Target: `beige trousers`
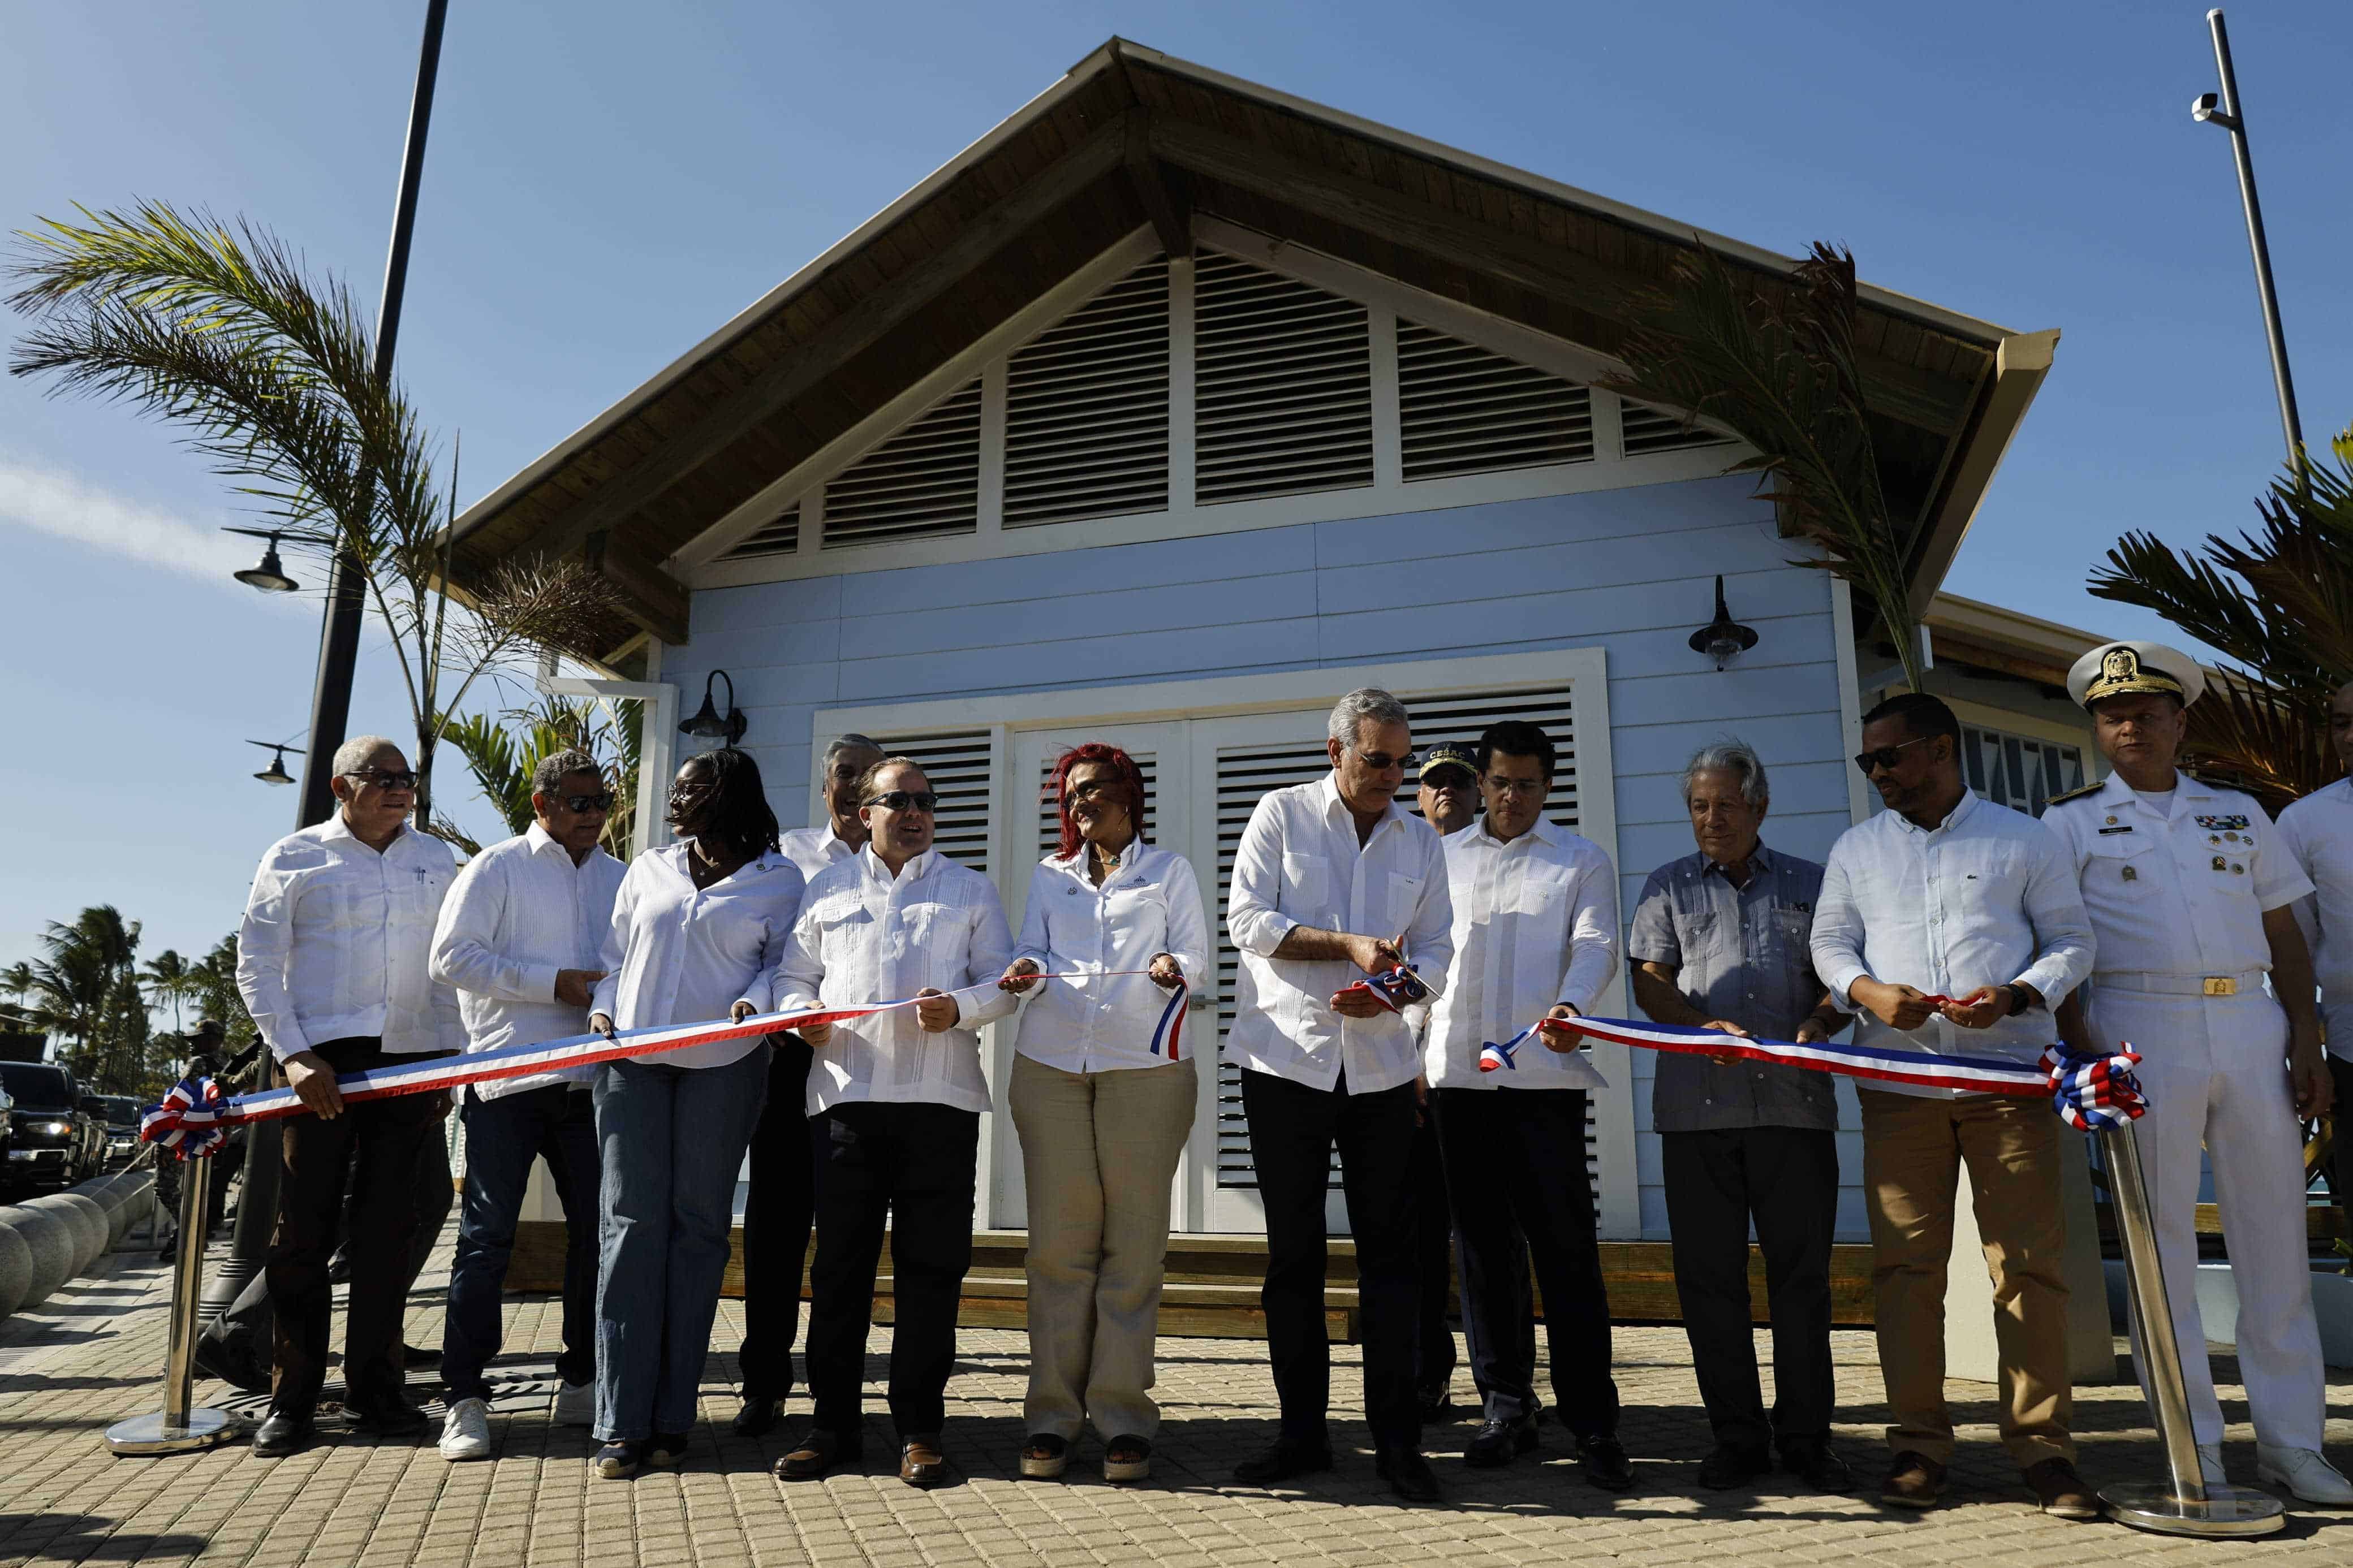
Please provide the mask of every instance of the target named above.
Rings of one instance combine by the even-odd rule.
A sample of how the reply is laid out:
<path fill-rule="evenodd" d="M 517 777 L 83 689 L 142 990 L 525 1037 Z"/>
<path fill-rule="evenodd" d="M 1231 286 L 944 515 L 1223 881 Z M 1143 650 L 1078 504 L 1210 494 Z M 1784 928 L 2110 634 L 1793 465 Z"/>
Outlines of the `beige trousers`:
<path fill-rule="evenodd" d="M 1974 1209 L 1991 1279 L 2000 1379 L 2000 1426 L 2006 1448 L 2021 1468 L 2052 1458 L 2074 1458 L 2063 1252 L 2066 1242 L 2057 1144 L 2063 1128 L 2046 1098 L 1986 1095 L 1952 1100 L 1862 1089 L 1863 1181 L 1874 1250 L 1873 1280 L 1878 1349 L 1892 1420 L 1886 1436 L 1891 1447 L 1947 1463 L 1954 1447 L 1953 1426 L 1945 1398 L 1945 1297 L 1960 1163 L 1967 1162 L 1975 1195 Z"/>
<path fill-rule="evenodd" d="M 1083 1074 L 1069 1073 L 1017 1055 L 1007 1099 L 1022 1146 L 1029 1222 L 1027 1270 L 1031 1373 L 1025 1406 L 1026 1431 L 1076 1439 L 1089 1417 L 1103 1438 L 1155 1436 L 1160 1415 L 1149 1391 L 1155 1383 L 1155 1344 L 1169 1228 L 1172 1181 L 1194 1121 L 1198 1079 L 1193 1058 L 1156 1067 Z"/>

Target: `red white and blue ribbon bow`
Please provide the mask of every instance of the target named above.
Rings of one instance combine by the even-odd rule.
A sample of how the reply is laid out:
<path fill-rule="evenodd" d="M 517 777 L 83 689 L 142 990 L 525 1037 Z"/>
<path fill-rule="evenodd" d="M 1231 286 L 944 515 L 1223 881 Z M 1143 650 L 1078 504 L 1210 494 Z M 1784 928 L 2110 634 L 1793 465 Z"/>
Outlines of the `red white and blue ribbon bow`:
<path fill-rule="evenodd" d="M 2042 1063 L 2057 1112 L 2068 1125 L 2082 1131 L 2123 1126 L 2143 1115 L 2150 1105 L 2132 1068 L 2142 1059 L 2126 1043 L 2116 1055 L 2086 1055 L 2056 1046 L 2045 1051 Z"/>
<path fill-rule="evenodd" d="M 1482 1047 L 1478 1066 L 1482 1073 L 1504 1069 L 1516 1070 L 1515 1056 L 1519 1048 L 1537 1032 L 1538 1025 L 1531 1025 L 1502 1044 L 1487 1043 Z"/>
<path fill-rule="evenodd" d="M 1787 1042 L 1736 1036 L 1701 1027 L 1580 1016 L 1556 1021 L 1560 1028 L 1593 1038 L 1643 1048 L 1762 1061 L 1868 1079 L 1977 1093 L 2038 1095 L 2051 1092 L 2052 1079 L 2041 1065 L 2007 1059 L 1932 1055 L 1911 1049 L 1890 1049 L 1854 1044 Z"/>
<path fill-rule="evenodd" d="M 200 1076 L 184 1079 L 164 1095 L 163 1101 L 142 1112 L 141 1133 L 142 1140 L 154 1142 L 184 1160 L 206 1157 L 217 1152 L 229 1137 L 228 1130 L 221 1124 L 223 1099 L 219 1087 L 209 1077 Z"/>
<path fill-rule="evenodd" d="M 1399 964 L 1379 973 L 1367 976 L 1343 989 L 1338 994 L 1363 994 L 1370 995 L 1392 1012 L 1402 1012 L 1406 1006 L 1425 1001 L 1431 995 L 1429 988 L 1410 965 Z"/>
<path fill-rule="evenodd" d="M 1180 979 L 1167 1001 L 1151 1038 L 1151 1052 L 1155 1055 L 1165 1054 L 1171 1062 L 1180 1059 L 1180 1038 L 1189 1000 L 1189 987 Z"/>

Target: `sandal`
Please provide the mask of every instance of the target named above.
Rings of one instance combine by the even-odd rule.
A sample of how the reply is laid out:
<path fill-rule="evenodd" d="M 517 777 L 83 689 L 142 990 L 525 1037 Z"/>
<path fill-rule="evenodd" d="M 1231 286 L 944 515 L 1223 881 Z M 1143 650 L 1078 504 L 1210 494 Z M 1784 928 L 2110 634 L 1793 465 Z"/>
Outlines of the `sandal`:
<path fill-rule="evenodd" d="M 1061 1436 L 1048 1433 L 1032 1434 L 1026 1441 L 1019 1457 L 1020 1474 L 1025 1479 L 1058 1479 L 1063 1475 L 1069 1460 L 1069 1442 Z"/>
<path fill-rule="evenodd" d="M 1140 1436 L 1124 1436 L 1111 1439 L 1104 1451 L 1103 1476 L 1107 1482 L 1122 1483 L 1146 1480 L 1150 1474 L 1151 1442 Z"/>

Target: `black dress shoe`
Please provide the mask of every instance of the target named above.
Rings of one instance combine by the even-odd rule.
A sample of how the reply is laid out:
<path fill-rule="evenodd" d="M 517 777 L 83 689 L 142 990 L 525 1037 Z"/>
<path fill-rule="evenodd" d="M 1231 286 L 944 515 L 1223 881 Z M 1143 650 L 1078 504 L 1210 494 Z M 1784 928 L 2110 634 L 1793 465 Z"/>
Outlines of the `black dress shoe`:
<path fill-rule="evenodd" d="M 761 1395 L 746 1395 L 731 1425 L 734 1433 L 744 1437 L 757 1437 L 765 1435 L 776 1426 L 782 1415 L 782 1401 Z"/>
<path fill-rule="evenodd" d="M 776 1464 L 772 1471 L 779 1480 L 791 1481 L 818 1479 L 839 1465 L 857 1462 L 862 1458 L 860 1444 L 831 1431 L 811 1428 L 797 1446 Z"/>
<path fill-rule="evenodd" d="M 353 1431 L 380 1437 L 412 1437 L 428 1429 L 430 1423 L 423 1412 L 402 1398 L 395 1396 L 375 1400 L 362 1405 L 345 1404 L 346 1423 Z"/>
<path fill-rule="evenodd" d="M 1719 1444 L 1702 1463 L 1697 1477 L 1700 1486 L 1714 1490 L 1725 1490 L 1746 1486 L 1771 1468 L 1768 1456 L 1764 1451 L 1752 1451 Z"/>
<path fill-rule="evenodd" d="M 1606 1490 L 1621 1491 L 1632 1488 L 1635 1480 L 1625 1448 L 1613 1436 L 1600 1436 L 1579 1438 L 1576 1452 L 1585 1479 L 1589 1484 Z"/>
<path fill-rule="evenodd" d="M 1491 1420 L 1484 1422 L 1464 1449 L 1464 1462 L 1474 1468 L 1497 1468 L 1509 1464 L 1515 1456 L 1535 1449 L 1540 1440 L 1534 1418 L 1525 1416 L 1514 1421 Z"/>
<path fill-rule="evenodd" d="M 1853 1479 L 1849 1467 L 1825 1439 L 1806 1439 L 1786 1443 L 1780 1446 L 1781 1468 L 1816 1490 L 1836 1493 L 1852 1490 Z"/>
<path fill-rule="evenodd" d="M 1441 1499 L 1437 1479 L 1425 1457 L 1416 1449 L 1398 1448 L 1377 1452 L 1377 1471 L 1388 1482 L 1392 1492 L 1405 1501 L 1417 1503 L 1436 1503 Z"/>
<path fill-rule="evenodd" d="M 265 1458 L 285 1457 L 298 1452 L 308 1447 L 314 1439 L 314 1422 L 311 1413 L 272 1409 L 254 1434 L 250 1448 L 256 1456 Z"/>
<path fill-rule="evenodd" d="M 1333 1454 L 1328 1440 L 1319 1443 L 1291 1439 L 1279 1439 L 1261 1454 L 1234 1467 L 1234 1479 L 1249 1484 L 1269 1484 L 1305 1474 L 1328 1471 L 1333 1468 Z"/>

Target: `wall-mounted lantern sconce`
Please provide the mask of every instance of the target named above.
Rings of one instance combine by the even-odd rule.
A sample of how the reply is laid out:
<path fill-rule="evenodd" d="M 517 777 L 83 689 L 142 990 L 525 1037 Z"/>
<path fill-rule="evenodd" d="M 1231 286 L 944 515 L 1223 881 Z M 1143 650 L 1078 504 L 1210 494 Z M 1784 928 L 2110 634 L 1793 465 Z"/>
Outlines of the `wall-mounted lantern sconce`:
<path fill-rule="evenodd" d="M 1723 576 L 1715 578 L 1715 616 L 1711 624 L 1694 632 L 1688 640 L 1691 649 L 1712 658 L 1719 672 L 1725 669 L 1735 657 L 1753 647 L 1759 639 L 1756 629 L 1733 621 L 1725 601 Z"/>
<path fill-rule="evenodd" d="M 722 740 L 731 747 L 736 744 L 748 728 L 748 721 L 736 706 L 732 679 L 723 670 L 713 670 L 706 679 L 706 690 L 702 705 L 695 713 L 679 725 L 681 732 L 700 738 Z M 728 703 L 724 718 L 721 716 L 713 704 L 712 682 L 724 679 L 728 687 Z"/>

